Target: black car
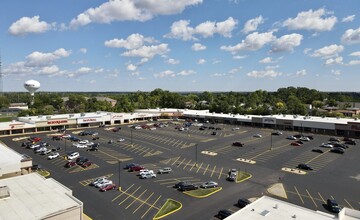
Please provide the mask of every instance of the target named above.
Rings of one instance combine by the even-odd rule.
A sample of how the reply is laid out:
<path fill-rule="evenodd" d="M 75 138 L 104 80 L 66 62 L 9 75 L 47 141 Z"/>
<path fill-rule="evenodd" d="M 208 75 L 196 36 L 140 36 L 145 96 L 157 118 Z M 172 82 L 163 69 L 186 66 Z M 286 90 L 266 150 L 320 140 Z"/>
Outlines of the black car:
<path fill-rule="evenodd" d="M 88 158 L 81 156 L 82 157 L 78 157 L 76 160 L 77 165 L 81 166 L 83 164 L 86 162 L 90 161 L 89 160 Z"/>
<path fill-rule="evenodd" d="M 319 149 L 313 149 L 312 152 L 320 153 L 324 153 L 323 150 Z"/>
<path fill-rule="evenodd" d="M 180 191 L 187 191 L 194 190 L 198 189 L 198 186 L 194 184 L 183 184 L 185 185 L 181 185 L 180 188 L 177 189 Z"/>
<path fill-rule="evenodd" d="M 313 136 L 309 135 L 308 136 L 304 136 L 310 139 L 311 140 L 315 139 L 314 138 Z"/>
<path fill-rule="evenodd" d="M 297 141 L 296 142 L 300 144 L 304 144 L 304 142 L 299 140 Z"/>
<path fill-rule="evenodd" d="M 349 140 L 344 142 L 346 143 L 344 144 L 352 145 L 356 145 L 356 142 L 353 140 Z"/>
<path fill-rule="evenodd" d="M 98 147 L 92 147 L 87 149 L 85 150 L 87 151 L 98 151 Z"/>
<path fill-rule="evenodd" d="M 334 142 L 338 142 L 339 144 L 340 140 L 340 139 L 332 137 L 328 139 L 330 140 L 328 141 Z"/>
<path fill-rule="evenodd" d="M 334 145 L 335 148 L 340 148 L 344 149 L 344 150 L 348 148 L 348 146 L 344 144 L 337 143 L 335 144 Z"/>
<path fill-rule="evenodd" d="M 60 141 L 62 139 L 58 136 L 53 136 L 52 139 L 54 141 Z"/>
<path fill-rule="evenodd" d="M 249 200 L 245 198 L 242 198 L 238 200 L 237 205 L 241 208 L 242 208 L 250 204 L 252 202 L 250 201 Z"/>
<path fill-rule="evenodd" d="M 130 168 L 135 166 L 139 166 L 139 164 L 133 163 L 128 163 L 130 164 L 126 164 L 124 167 L 124 169 L 130 169 Z"/>
<path fill-rule="evenodd" d="M 299 164 L 296 168 L 304 170 L 312 170 L 314 169 L 309 166 L 310 165 L 304 164 Z"/>
<path fill-rule="evenodd" d="M 217 132 L 215 131 L 210 134 L 214 135 L 217 135 Z"/>
<path fill-rule="evenodd" d="M 341 209 L 340 208 L 340 207 L 337 202 L 333 199 L 327 199 L 327 204 L 326 204 L 330 212 L 337 213 L 339 213 Z"/>
<path fill-rule="evenodd" d="M 230 216 L 232 213 L 231 211 L 224 209 L 222 210 L 220 210 L 217 215 L 218 218 L 220 219 L 224 219 Z"/>
<path fill-rule="evenodd" d="M 50 150 L 54 151 L 60 151 L 61 149 L 61 147 L 55 147 Z"/>
<path fill-rule="evenodd" d="M 329 151 L 331 152 L 340 154 L 344 154 L 345 153 L 344 149 L 340 148 L 334 148 Z"/>
<path fill-rule="evenodd" d="M 174 189 L 175 188 L 179 189 L 182 185 L 187 185 L 191 183 L 188 182 L 182 181 L 177 183 L 174 185 Z"/>
<path fill-rule="evenodd" d="M 243 143 L 239 142 L 233 142 L 232 145 L 235 146 L 243 147 L 245 145 Z"/>

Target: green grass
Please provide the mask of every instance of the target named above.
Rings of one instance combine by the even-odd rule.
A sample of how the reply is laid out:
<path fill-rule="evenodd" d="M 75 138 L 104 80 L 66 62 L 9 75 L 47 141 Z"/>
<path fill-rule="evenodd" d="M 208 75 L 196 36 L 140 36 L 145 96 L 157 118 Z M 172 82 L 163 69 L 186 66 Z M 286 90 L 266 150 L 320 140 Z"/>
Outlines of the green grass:
<path fill-rule="evenodd" d="M 183 192 L 186 194 L 190 196 L 192 196 L 198 198 L 202 198 L 207 197 L 221 190 L 223 188 L 219 187 L 215 187 L 215 188 L 200 189 Z"/>
<path fill-rule="evenodd" d="M 237 181 L 237 183 L 240 182 L 244 181 L 252 177 L 252 175 L 250 173 L 239 171 L 237 175 L 236 183 Z"/>
<path fill-rule="evenodd" d="M 154 217 L 153 219 L 155 220 L 160 219 L 173 213 L 181 209 L 182 208 L 182 204 L 181 203 L 171 199 L 168 199 L 158 212 Z"/>
<path fill-rule="evenodd" d="M 38 169 L 40 170 L 35 171 L 44 177 L 47 177 L 51 174 L 49 172 L 43 169 Z"/>
<path fill-rule="evenodd" d="M 5 117 L 0 117 L 0 122 L 8 122 L 12 121 L 13 117 L 3 116 Z"/>

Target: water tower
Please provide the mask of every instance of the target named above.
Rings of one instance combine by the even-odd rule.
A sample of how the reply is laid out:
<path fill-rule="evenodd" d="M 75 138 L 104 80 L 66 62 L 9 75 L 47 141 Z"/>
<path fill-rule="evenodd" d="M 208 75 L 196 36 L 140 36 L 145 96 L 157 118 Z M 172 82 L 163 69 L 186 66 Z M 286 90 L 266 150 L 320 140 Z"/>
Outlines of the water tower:
<path fill-rule="evenodd" d="M 34 80 L 29 80 L 24 83 L 25 90 L 26 89 L 27 89 L 31 96 L 31 105 L 35 104 L 34 103 L 34 95 L 37 89 L 38 90 L 40 87 L 40 83 L 38 81 Z"/>

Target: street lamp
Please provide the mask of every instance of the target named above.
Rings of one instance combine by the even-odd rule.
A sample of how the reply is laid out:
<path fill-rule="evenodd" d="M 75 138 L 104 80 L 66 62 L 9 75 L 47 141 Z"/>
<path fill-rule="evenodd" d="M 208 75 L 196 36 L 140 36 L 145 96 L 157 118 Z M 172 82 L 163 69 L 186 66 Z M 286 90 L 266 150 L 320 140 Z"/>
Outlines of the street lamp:
<path fill-rule="evenodd" d="M 121 162 L 123 161 L 119 160 L 118 163 L 118 176 L 119 180 L 118 178 L 119 184 L 118 190 L 121 191 L 121 181 L 120 183 L 121 180 L 120 175 L 121 177 L 120 173 L 121 175 Z"/>

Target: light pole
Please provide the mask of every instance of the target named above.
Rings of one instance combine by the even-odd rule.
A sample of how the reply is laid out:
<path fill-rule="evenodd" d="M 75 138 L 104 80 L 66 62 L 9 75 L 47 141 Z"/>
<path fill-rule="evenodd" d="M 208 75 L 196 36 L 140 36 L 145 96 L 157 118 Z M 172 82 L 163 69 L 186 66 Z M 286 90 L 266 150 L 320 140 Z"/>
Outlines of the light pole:
<path fill-rule="evenodd" d="M 118 176 L 119 180 L 118 178 L 119 184 L 118 190 L 121 191 L 121 181 L 120 183 L 121 179 L 121 162 L 123 161 L 119 160 L 118 163 Z"/>

